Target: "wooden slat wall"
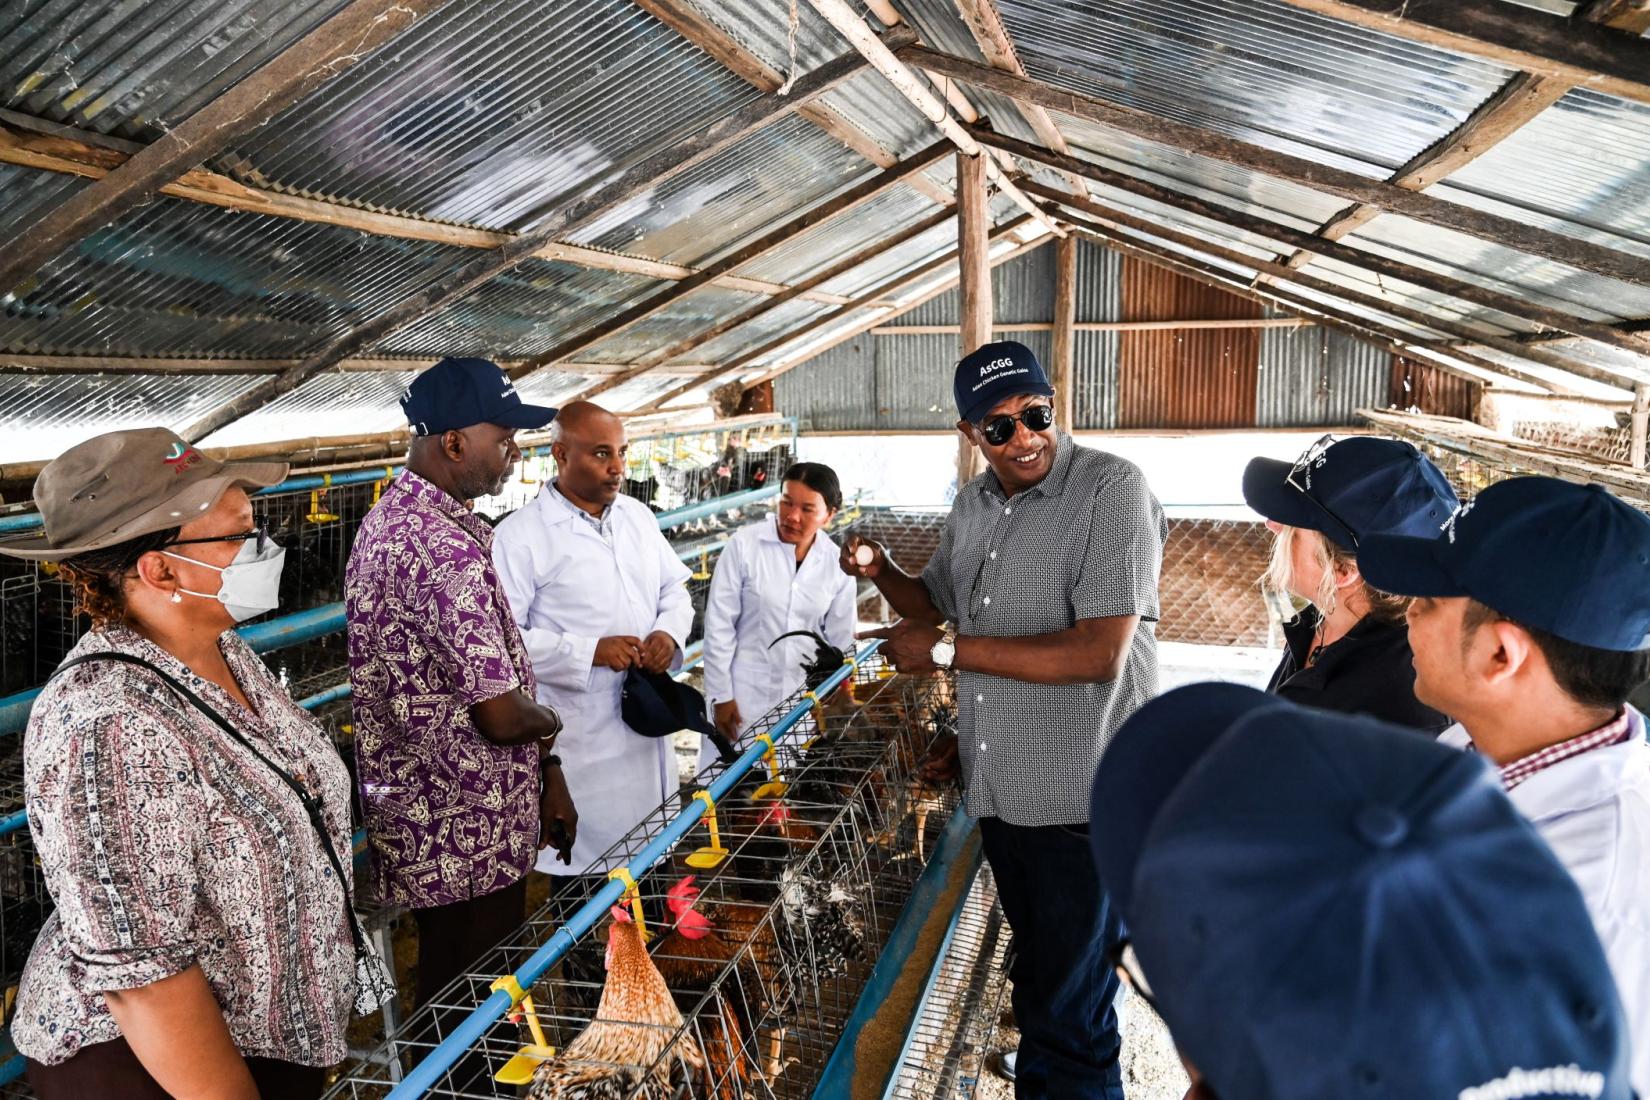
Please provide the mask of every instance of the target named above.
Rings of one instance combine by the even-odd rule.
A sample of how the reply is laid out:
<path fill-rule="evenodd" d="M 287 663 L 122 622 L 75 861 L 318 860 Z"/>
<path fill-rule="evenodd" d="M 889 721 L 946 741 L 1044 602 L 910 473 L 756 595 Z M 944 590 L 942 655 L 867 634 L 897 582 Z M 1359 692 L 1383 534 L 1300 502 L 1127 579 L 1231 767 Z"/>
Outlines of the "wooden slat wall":
<path fill-rule="evenodd" d="M 1253 426 L 1257 420 L 1256 399 L 1261 331 L 1252 329 L 1122 333 L 1119 363 L 1119 428 L 1236 428 Z M 1260 304 L 1126 256 L 1122 264 L 1121 294 L 1122 320 L 1150 320 L 1259 318 L 1262 313 Z"/>

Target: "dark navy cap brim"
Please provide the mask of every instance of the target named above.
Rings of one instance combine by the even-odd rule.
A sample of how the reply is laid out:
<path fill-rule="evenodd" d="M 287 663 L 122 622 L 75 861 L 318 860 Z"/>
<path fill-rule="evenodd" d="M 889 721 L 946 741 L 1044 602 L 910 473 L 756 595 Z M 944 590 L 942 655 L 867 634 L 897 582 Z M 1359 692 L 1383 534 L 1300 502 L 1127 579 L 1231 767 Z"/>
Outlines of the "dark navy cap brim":
<path fill-rule="evenodd" d="M 1027 384 L 1013 392 L 994 395 L 970 407 L 963 415 L 963 419 L 971 423 L 978 423 L 983 420 L 993 407 L 1006 400 L 1024 396 L 1037 396 L 1052 397 L 1056 392 L 1050 384 Z"/>
<path fill-rule="evenodd" d="M 1101 881 L 1127 920 L 1132 906 L 1135 868 L 1158 812 L 1205 753 L 1240 719 L 1260 709 L 1284 705 L 1275 697 L 1241 685 L 1215 682 L 1181 687 L 1146 703 L 1124 723 L 1106 749 L 1091 792 L 1090 842 Z"/>
<path fill-rule="evenodd" d="M 1358 558 L 1359 570 L 1364 580 L 1379 590 L 1398 596 L 1440 598 L 1461 597 L 1471 595 L 1452 575 L 1440 560 L 1439 551 L 1445 539 L 1390 535 L 1371 535 L 1361 543 Z"/>
<path fill-rule="evenodd" d="M 530 430 L 544 428 L 552 422 L 559 410 L 553 407 L 520 404 L 502 409 L 490 415 L 489 422 L 500 426 L 522 430 Z"/>
<path fill-rule="evenodd" d="M 1288 482 L 1294 463 L 1257 456 L 1246 466 L 1242 481 L 1242 492 L 1249 507 L 1267 519 L 1291 527 L 1317 531 L 1348 551 L 1353 549 L 1354 533 L 1335 521 L 1305 493 Z"/>

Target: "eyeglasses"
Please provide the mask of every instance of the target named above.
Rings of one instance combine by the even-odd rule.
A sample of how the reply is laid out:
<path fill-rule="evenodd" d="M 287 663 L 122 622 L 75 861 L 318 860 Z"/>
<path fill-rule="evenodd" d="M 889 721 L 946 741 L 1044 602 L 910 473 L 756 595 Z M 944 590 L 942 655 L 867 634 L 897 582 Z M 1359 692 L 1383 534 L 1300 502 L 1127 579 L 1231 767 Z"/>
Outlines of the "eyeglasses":
<path fill-rule="evenodd" d="M 1055 413 L 1051 405 L 1038 404 L 1026 408 L 1017 415 L 1006 414 L 993 417 L 981 423 L 980 430 L 984 439 L 993 446 L 1002 446 L 1012 438 L 1016 430 L 1016 423 L 1023 423 L 1033 433 L 1045 431 L 1054 423 Z"/>
<path fill-rule="evenodd" d="M 1337 441 L 1332 434 L 1325 434 L 1312 444 L 1295 463 L 1286 477 L 1286 483 L 1299 492 L 1313 505 L 1342 529 L 1351 541 L 1351 548 L 1354 554 L 1359 550 L 1356 530 L 1310 491 L 1312 471 L 1325 465 L 1328 461 L 1327 452 Z"/>
<path fill-rule="evenodd" d="M 249 531 L 239 534 L 174 541 L 168 546 L 177 546 L 226 542 L 243 542 L 255 540 L 255 549 L 258 554 L 263 554 L 270 545 L 271 539 L 266 528 L 261 525 Z"/>
<path fill-rule="evenodd" d="M 1151 992 L 1150 986 L 1141 970 L 1130 939 L 1125 937 L 1113 946 L 1109 954 L 1109 963 L 1130 986 L 1136 994 L 1156 1013 L 1161 1014 Z"/>

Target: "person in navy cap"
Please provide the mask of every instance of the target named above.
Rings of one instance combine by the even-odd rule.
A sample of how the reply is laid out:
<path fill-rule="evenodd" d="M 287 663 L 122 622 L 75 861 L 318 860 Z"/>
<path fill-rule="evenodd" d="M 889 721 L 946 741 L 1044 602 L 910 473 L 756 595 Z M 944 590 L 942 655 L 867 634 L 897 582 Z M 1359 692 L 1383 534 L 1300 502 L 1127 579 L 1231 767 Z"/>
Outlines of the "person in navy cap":
<path fill-rule="evenodd" d="M 419 930 L 417 1002 L 426 1003 L 479 955 L 521 924 L 526 910 L 526 878 L 542 843 L 553 843 L 568 857 L 577 834 L 577 814 L 554 748 L 563 723 L 558 711 L 535 700 L 535 670 L 491 557 L 494 530 L 467 507 L 468 500 L 499 493 L 520 458 L 516 432 L 549 425 L 558 410 L 524 404 L 500 367 L 483 359 L 444 359 L 415 378 L 401 402 L 413 433 L 405 468 L 366 517 L 352 547 L 344 581 L 360 787 L 378 897 L 411 910 Z M 473 1058 L 458 1073 L 465 1080 L 486 1068 Z"/>
<path fill-rule="evenodd" d="M 1090 781 L 1114 730 L 1157 689 L 1154 624 L 1158 617 L 1158 580 L 1166 528 L 1161 509 L 1139 468 L 1116 456 L 1080 446 L 1056 430 L 1051 386 L 1031 350 L 1013 341 L 985 345 L 959 362 L 953 383 L 962 434 L 981 449 L 989 469 L 960 488 L 938 548 L 919 577 L 908 576 L 875 542 L 851 537 L 841 558 L 844 571 L 871 579 L 904 620 L 873 635 L 888 638 L 882 651 L 900 671 L 957 670 L 958 731 L 928 772 L 930 780 L 956 775 L 959 757 L 967 812 L 980 819 L 982 839 L 1016 943 L 1012 975 L 1015 1016 L 1022 1035 L 1017 1057 L 1005 1059 L 1020 1098 L 1120 1099 L 1123 1095 L 1114 999 L 1119 983 L 1104 957 L 1122 931 L 1087 857 Z"/>
<path fill-rule="evenodd" d="M 1404 620 L 1409 600 L 1380 591 L 1361 574 L 1357 558 L 1360 540 L 1376 533 L 1435 534 L 1456 508 L 1458 500 L 1441 471 L 1411 444 L 1368 436 L 1336 440 L 1326 434 L 1292 464 L 1263 457 L 1252 459 L 1245 471 L 1242 490 L 1248 505 L 1263 516 L 1275 537 L 1270 564 L 1263 583 L 1271 592 L 1308 601 L 1305 610 L 1284 622 L 1285 650 L 1267 690 L 1305 705 L 1372 716 L 1436 735 L 1449 725 L 1448 718 L 1414 698 L 1414 673 Z"/>
<path fill-rule="evenodd" d="M 1643 716 L 1625 700 L 1650 674 L 1650 519 L 1602 489 L 1543 477 L 1525 477 L 1494 484 L 1461 508 L 1436 538 L 1383 536 L 1367 539 L 1361 560 L 1372 584 L 1416 598 L 1408 614 L 1418 697 L 1458 721 L 1442 738 L 1452 746 L 1470 746 L 1496 767 L 1512 801 L 1538 828 L 1579 883 L 1616 978 L 1634 1034 L 1642 1038 L 1633 1051 L 1633 1083 L 1641 1095 L 1650 1095 L 1650 755 Z"/>
<path fill-rule="evenodd" d="M 1171 692 L 1146 705 L 1119 731 L 1092 788 L 1094 860 L 1133 935 L 1116 953 L 1120 971 L 1165 1020 L 1193 1079 L 1192 1098 L 1218 1100 L 1630 1100 L 1629 1031 L 1606 958 L 1577 885 L 1546 843 L 1512 805 L 1484 761 L 1374 719 L 1300 707 L 1244 686 L 1202 683 Z"/>

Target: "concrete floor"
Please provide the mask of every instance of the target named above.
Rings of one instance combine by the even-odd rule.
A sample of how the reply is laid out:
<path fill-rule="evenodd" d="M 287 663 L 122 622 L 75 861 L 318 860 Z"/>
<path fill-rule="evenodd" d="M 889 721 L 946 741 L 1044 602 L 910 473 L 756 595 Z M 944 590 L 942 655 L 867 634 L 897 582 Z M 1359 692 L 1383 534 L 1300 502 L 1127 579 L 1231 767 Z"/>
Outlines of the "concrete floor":
<path fill-rule="evenodd" d="M 1123 1065 L 1126 1100 L 1182 1100 L 1190 1082 L 1180 1063 L 1168 1031 L 1160 1018 L 1125 986 L 1120 1004 L 1123 1027 Z M 982 1075 L 975 1100 L 1013 1100 L 1013 1085 L 994 1071 Z M 1018 1031 L 1004 1027 L 998 1031 L 999 1048 L 1010 1049 L 1018 1040 Z"/>

